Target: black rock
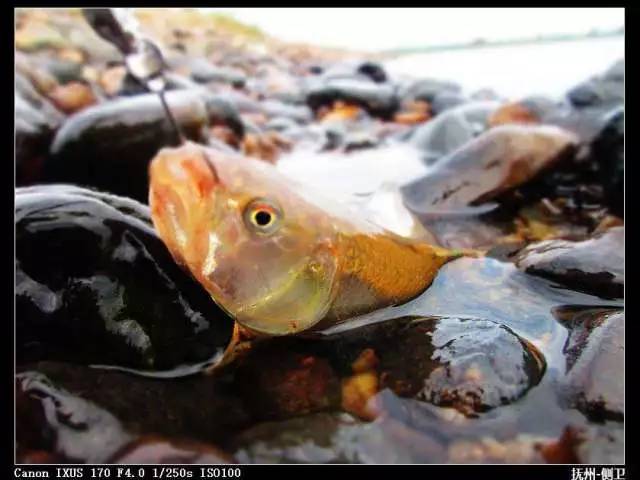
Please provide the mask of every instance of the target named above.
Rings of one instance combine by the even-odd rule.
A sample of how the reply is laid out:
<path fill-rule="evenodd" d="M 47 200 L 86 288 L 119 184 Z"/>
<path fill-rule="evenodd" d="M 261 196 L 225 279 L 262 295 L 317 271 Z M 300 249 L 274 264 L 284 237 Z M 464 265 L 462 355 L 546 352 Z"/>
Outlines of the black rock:
<path fill-rule="evenodd" d="M 178 267 L 152 227 L 148 208 L 132 200 L 69 186 L 52 185 L 16 189 L 16 356 L 18 364 L 43 360 L 57 360 L 88 364 L 110 365 L 145 370 L 165 370 L 190 367 L 203 368 L 200 364 L 212 361 L 221 354 L 231 338 L 232 321 L 218 308 L 200 285 Z"/>
<path fill-rule="evenodd" d="M 373 115 L 389 120 L 399 107 L 399 102 L 394 87 L 385 83 L 378 83 L 352 78 L 332 78 L 325 81 L 313 84 L 306 90 L 306 103 L 315 111 L 324 106 L 332 106 L 335 101 L 342 101 L 359 105 Z"/>
<path fill-rule="evenodd" d="M 17 370 L 27 372 L 37 372 L 46 376 L 56 390 L 62 390 L 68 395 L 90 403 L 116 419 L 128 433 L 134 436 L 154 434 L 172 438 L 194 439 L 224 445 L 231 435 L 250 425 L 251 418 L 245 412 L 242 400 L 232 392 L 226 379 L 200 374 L 178 378 L 147 378 L 118 371 L 93 368 L 81 365 L 48 361 L 31 364 Z"/>
<path fill-rule="evenodd" d="M 160 149 L 177 143 L 176 135 L 157 95 L 145 94 L 116 100 L 88 108 L 69 118 L 57 132 L 50 150 L 50 157 L 45 164 L 43 180 L 50 183 L 73 183 L 100 189 L 146 202 L 148 197 L 148 164 Z M 243 124 L 233 106 L 223 98 L 205 95 L 199 91 L 180 90 L 167 93 L 167 101 L 175 118 L 186 138 L 205 143 L 208 135 L 206 127 L 212 124 L 225 124 L 243 136 Z"/>
<path fill-rule="evenodd" d="M 15 81 L 15 95 L 20 98 L 33 108 L 39 111 L 47 126 L 52 130 L 57 128 L 65 118 L 65 115 L 58 110 L 47 98 L 40 93 L 26 77 L 20 74 L 16 74 Z"/>
<path fill-rule="evenodd" d="M 29 463 L 29 456 L 32 451 L 46 452 L 53 456 L 55 463 L 103 463 L 133 438 L 113 415 L 92 403 L 54 386 L 45 375 L 34 371 L 28 371 L 16 375 L 16 427 L 17 459 L 19 463 Z"/>
<path fill-rule="evenodd" d="M 376 83 L 383 83 L 387 81 L 388 77 L 386 72 L 382 66 L 376 63 L 368 61 L 359 64 L 356 70 L 358 73 L 366 76 Z"/>
<path fill-rule="evenodd" d="M 590 239 L 578 242 L 562 240 L 550 240 L 531 244 L 519 252 L 514 258 L 516 265 L 528 273 L 544 277 L 562 284 L 572 289 L 589 293 L 605 298 L 622 298 L 624 294 L 624 227 L 614 227 L 594 236 Z"/>
<path fill-rule="evenodd" d="M 27 102 L 23 97 L 15 93 L 15 151 L 16 185 L 27 185 L 36 182 L 41 177 L 44 160 L 47 154 L 54 132 L 55 119 L 47 118 L 42 110 L 36 108 Z"/>
<path fill-rule="evenodd" d="M 624 119 L 624 110 L 617 110 L 612 112 L 605 127 L 592 143 L 591 150 L 591 154 L 594 160 L 598 163 L 601 174 L 600 178 L 604 188 L 608 203 L 613 213 L 624 218 Z"/>
<path fill-rule="evenodd" d="M 507 327 L 487 320 L 472 318 L 445 318 L 436 321 L 425 319 L 393 320 L 344 333 L 344 339 L 336 340 L 340 345 L 339 352 L 348 352 L 345 346 L 360 343 L 368 344 L 379 357 L 380 363 L 378 369 L 382 377 L 381 388 L 388 388 L 400 396 L 414 398 L 441 406 L 451 406 L 470 416 L 514 401 L 539 382 L 546 368 L 544 359 L 533 345 L 519 337 Z M 402 349 L 389 349 L 384 346 L 391 345 L 402 345 Z"/>
<path fill-rule="evenodd" d="M 17 458 L 19 463 L 38 463 L 44 458 L 56 463 L 211 463 L 216 464 L 233 462 L 231 457 L 213 446 L 193 441 L 177 440 L 162 436 L 131 432 L 113 415 L 93 402 L 83 398 L 83 392 L 73 394 L 55 384 L 45 375 L 35 370 L 19 373 L 16 378 L 16 416 Z M 59 369 L 64 369 L 64 365 L 58 365 Z"/>
<path fill-rule="evenodd" d="M 539 351 L 508 328 L 490 321 L 473 318 L 404 317 L 355 328 L 348 331 L 322 336 L 318 339 L 277 339 L 258 348 L 240 362 L 238 385 L 260 391 L 254 402 L 274 402 L 278 397 L 273 392 L 279 392 L 281 400 L 270 407 L 274 417 L 281 416 L 290 405 L 310 405 L 309 411 L 317 411 L 331 407 L 336 408 L 335 391 L 340 376 L 343 380 L 360 371 L 356 365 L 363 356 L 373 359 L 369 368 L 378 378 L 380 390 L 387 388 L 400 397 L 413 398 L 442 406 L 451 406 L 470 416 L 514 401 L 539 382 L 545 370 L 545 361 Z M 298 378 L 298 384 L 283 391 L 284 378 Z M 289 372 L 292 368 L 306 371 L 305 375 L 294 376 Z M 302 389 L 302 379 L 307 379 L 308 388 Z M 310 366 L 316 369 L 314 374 L 309 373 Z M 244 395 L 250 403 L 252 396 Z"/>

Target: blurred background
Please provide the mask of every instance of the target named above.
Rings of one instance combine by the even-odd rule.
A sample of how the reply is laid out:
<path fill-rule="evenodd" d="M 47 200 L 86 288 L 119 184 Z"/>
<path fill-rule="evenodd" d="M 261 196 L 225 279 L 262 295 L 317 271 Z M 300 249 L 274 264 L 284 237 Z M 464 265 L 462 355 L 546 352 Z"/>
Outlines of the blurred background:
<path fill-rule="evenodd" d="M 210 8 L 201 11 L 228 15 L 285 41 L 296 42 L 388 55 L 385 65 L 390 72 L 455 80 L 468 91 L 490 88 L 505 96 L 516 97 L 531 94 L 562 95 L 567 89 L 596 72 L 604 70 L 617 60 L 624 57 L 624 8 L 408 8 L 404 9 L 372 8 L 364 9 L 294 8 Z"/>

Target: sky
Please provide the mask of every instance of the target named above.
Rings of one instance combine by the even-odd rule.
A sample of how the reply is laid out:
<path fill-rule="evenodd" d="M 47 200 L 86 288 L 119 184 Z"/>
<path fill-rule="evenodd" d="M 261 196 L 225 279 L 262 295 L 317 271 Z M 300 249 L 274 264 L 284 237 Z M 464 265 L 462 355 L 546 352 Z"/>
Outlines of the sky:
<path fill-rule="evenodd" d="M 608 30 L 624 26 L 624 8 L 406 8 L 369 8 L 365 9 L 349 8 L 211 8 L 202 10 L 225 12 L 246 23 L 257 26 L 267 33 L 286 41 L 310 43 L 321 46 L 350 48 L 365 51 L 372 51 L 396 48 L 468 42 L 480 38 L 491 40 L 526 37 L 562 33 L 585 33 L 593 29 Z"/>

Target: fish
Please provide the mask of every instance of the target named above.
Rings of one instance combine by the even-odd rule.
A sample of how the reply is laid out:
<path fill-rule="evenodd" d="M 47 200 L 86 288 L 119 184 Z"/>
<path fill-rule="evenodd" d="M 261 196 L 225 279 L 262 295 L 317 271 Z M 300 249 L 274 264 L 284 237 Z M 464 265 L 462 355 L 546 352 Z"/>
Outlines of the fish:
<path fill-rule="evenodd" d="M 191 142 L 187 142 L 177 147 L 167 147 L 159 151 L 149 165 L 149 201 L 153 224 L 176 262 L 191 272 L 218 305 L 247 330 L 258 335 L 278 336 L 325 328 L 378 309 L 404 303 L 418 296 L 428 288 L 441 267 L 463 253 L 426 242 L 400 236 L 385 229 L 352 210 L 325 198 L 308 185 L 297 183 L 282 174 L 272 165 L 256 159 L 224 152 Z"/>

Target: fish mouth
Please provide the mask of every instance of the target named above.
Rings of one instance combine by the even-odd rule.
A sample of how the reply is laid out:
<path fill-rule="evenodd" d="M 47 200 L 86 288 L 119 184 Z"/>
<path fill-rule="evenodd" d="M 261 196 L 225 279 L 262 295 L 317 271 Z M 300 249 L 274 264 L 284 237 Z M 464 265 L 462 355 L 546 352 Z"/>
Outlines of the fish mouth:
<path fill-rule="evenodd" d="M 190 255 L 190 246 L 198 228 L 202 228 L 202 217 L 221 182 L 213 162 L 203 147 L 189 142 L 178 147 L 162 149 L 151 162 L 149 168 L 150 185 L 149 194 L 149 202 L 153 223 L 160 236 L 178 262 L 184 264 L 188 263 Z"/>

